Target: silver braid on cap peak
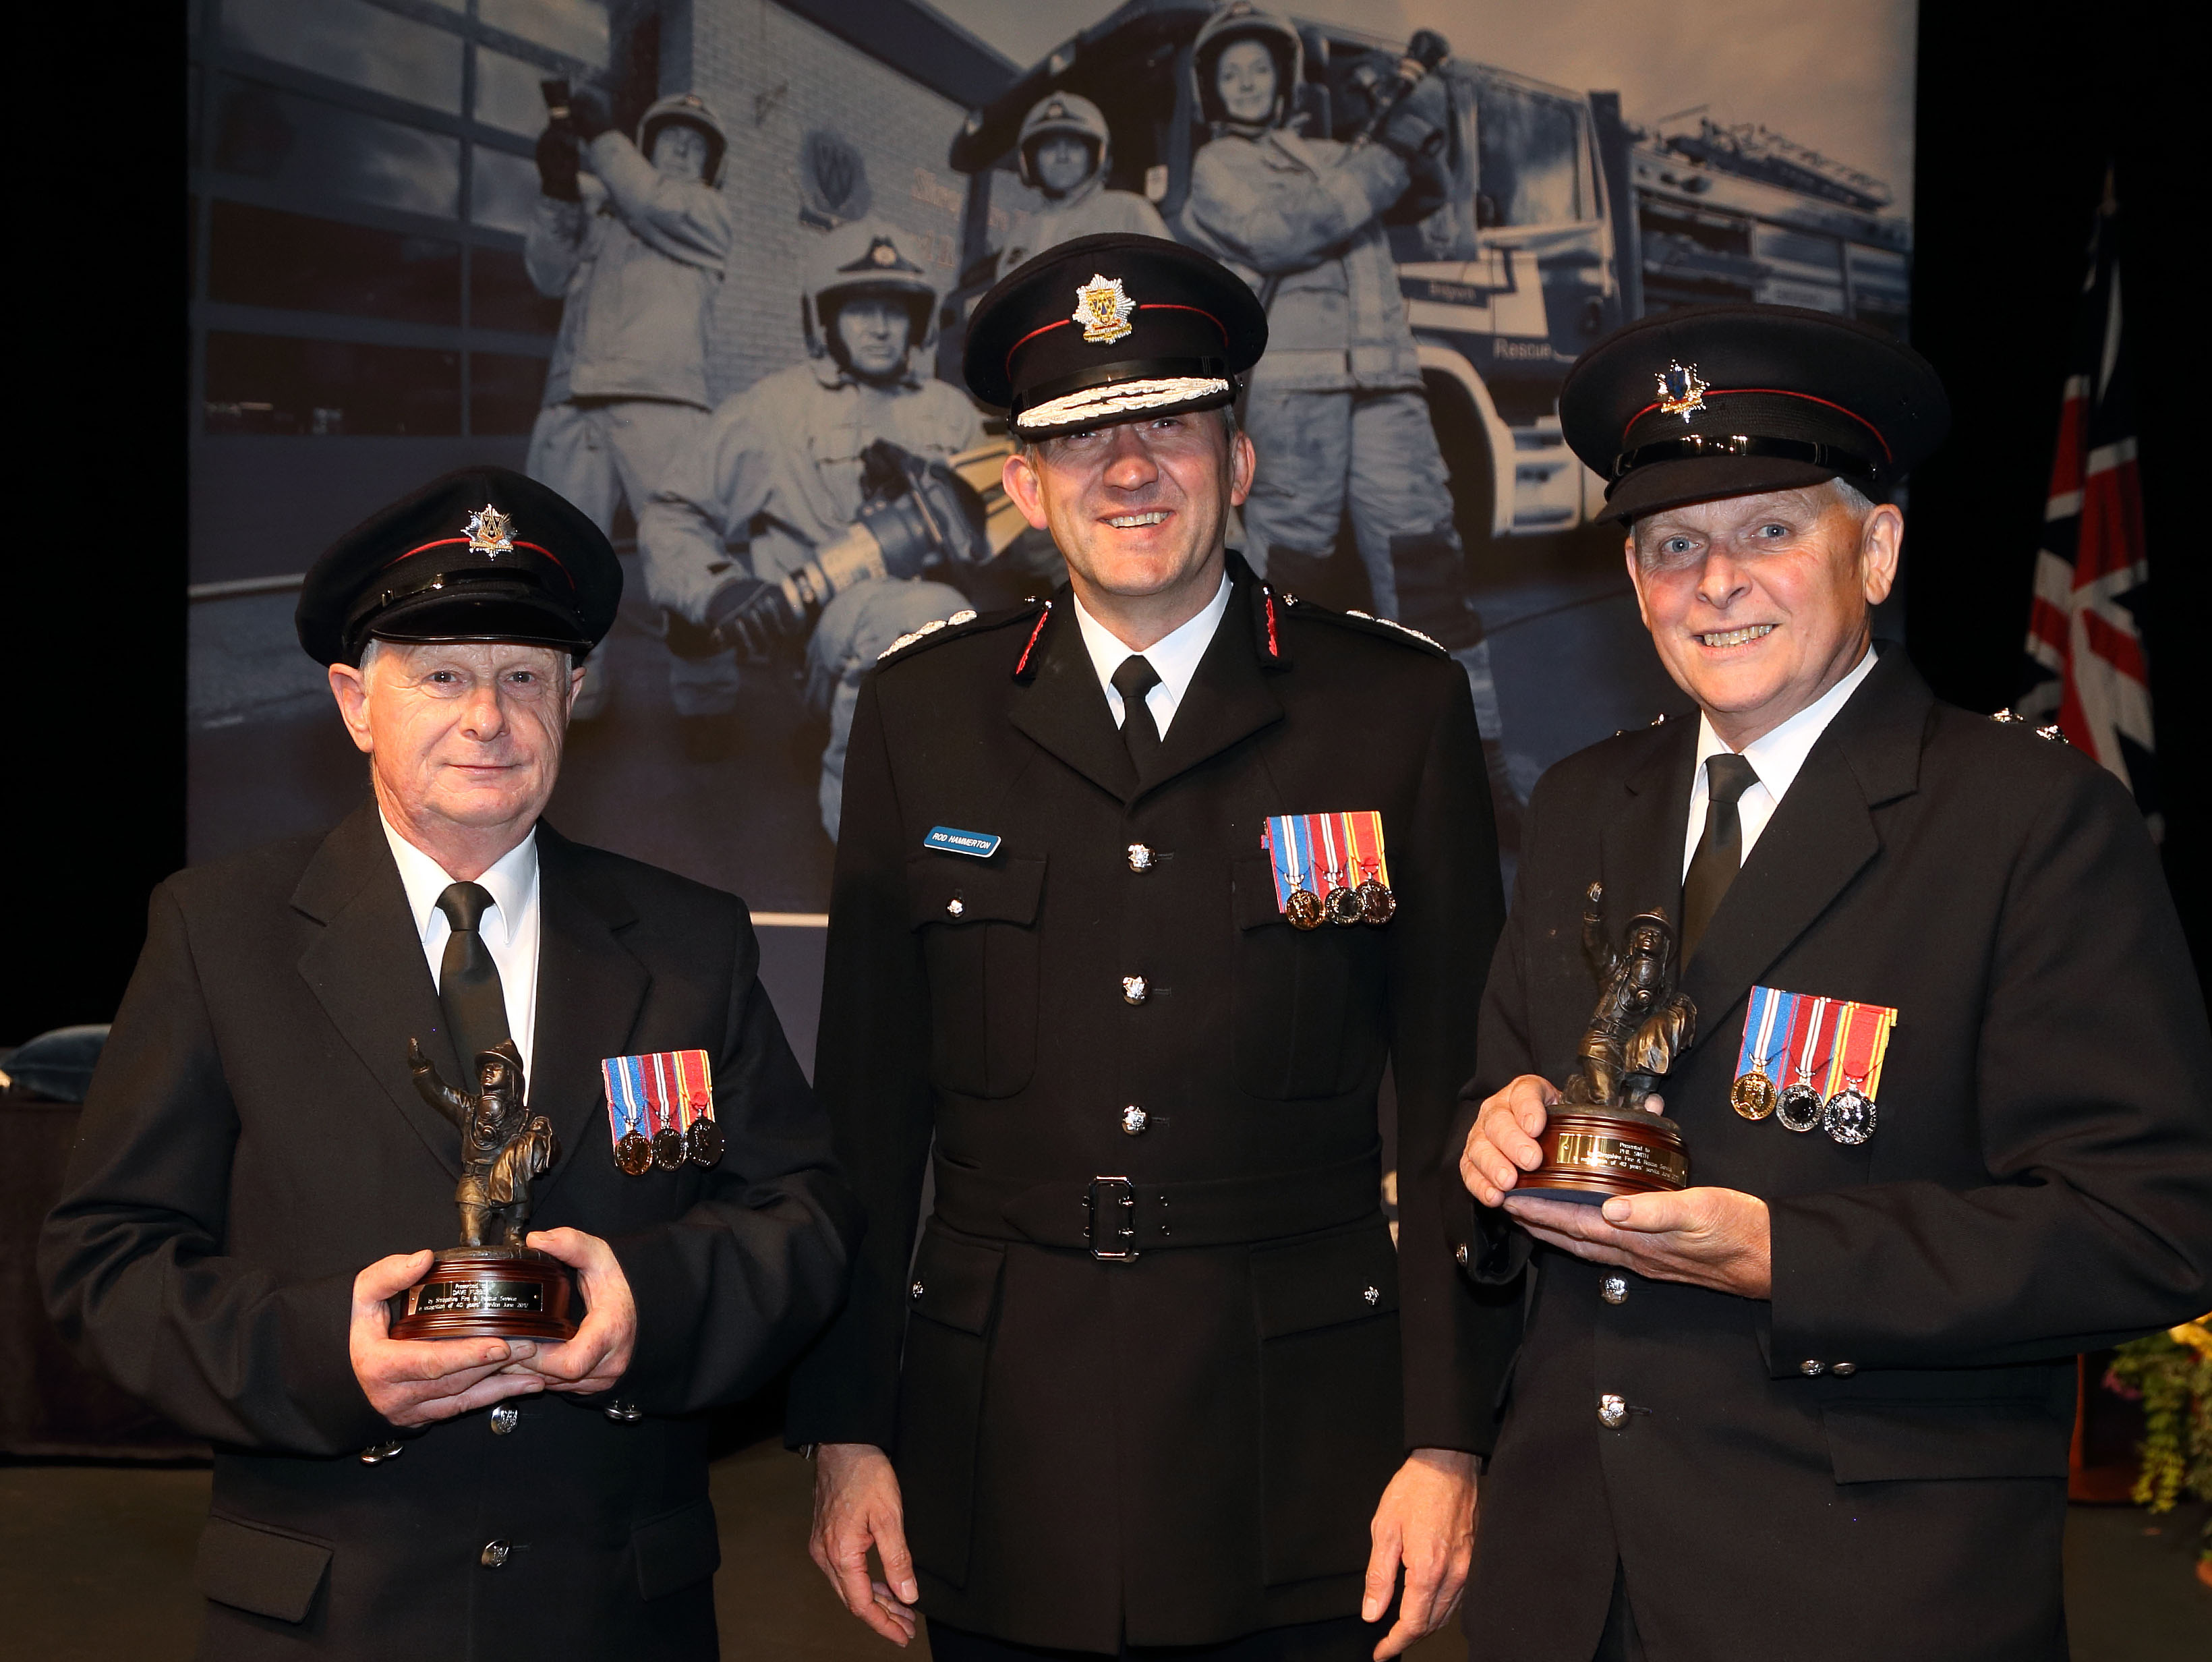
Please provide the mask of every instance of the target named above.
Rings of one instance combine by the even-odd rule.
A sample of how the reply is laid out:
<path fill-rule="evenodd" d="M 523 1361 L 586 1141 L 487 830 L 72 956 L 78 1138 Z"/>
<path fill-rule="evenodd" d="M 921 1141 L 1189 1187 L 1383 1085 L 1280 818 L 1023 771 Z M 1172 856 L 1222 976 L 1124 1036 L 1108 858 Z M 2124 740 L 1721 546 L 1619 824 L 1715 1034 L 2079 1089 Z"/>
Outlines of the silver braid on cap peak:
<path fill-rule="evenodd" d="M 1014 425 L 1025 431 L 1067 426 L 1073 423 L 1109 421 L 1129 413 L 1170 406 L 1229 392 L 1231 382 L 1221 377 L 1178 376 L 1126 380 L 1079 390 L 1022 411 Z"/>

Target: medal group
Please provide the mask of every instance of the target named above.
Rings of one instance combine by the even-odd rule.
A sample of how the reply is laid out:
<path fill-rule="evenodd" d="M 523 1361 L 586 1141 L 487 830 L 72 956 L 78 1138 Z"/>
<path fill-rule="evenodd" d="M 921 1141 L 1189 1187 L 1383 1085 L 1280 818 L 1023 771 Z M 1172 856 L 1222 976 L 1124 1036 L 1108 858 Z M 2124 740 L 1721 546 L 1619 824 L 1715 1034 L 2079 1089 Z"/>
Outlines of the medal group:
<path fill-rule="evenodd" d="M 1876 1126 L 1876 1099 L 1886 1049 L 1899 1014 L 1892 1008 L 1755 986 L 1750 995 L 1731 1105 L 1744 1118 L 1758 1122 L 1772 1117 L 1786 1129 L 1803 1135 L 1819 1127 L 1839 1145 L 1859 1146 L 1871 1139 Z"/>
<path fill-rule="evenodd" d="M 1277 900 L 1281 911 L 1294 928 L 1310 931 L 1326 921 L 1341 927 L 1387 924 L 1395 914 L 1397 902 L 1389 884 L 1380 813 L 1367 810 L 1276 816 L 1269 818 L 1261 842 L 1271 853 Z"/>
<path fill-rule="evenodd" d="M 603 1059 L 615 1163 L 627 1176 L 642 1177 L 657 1169 L 672 1172 L 689 1164 L 708 1168 L 720 1163 L 726 1141 L 714 1114 L 709 1057 L 702 1049 Z"/>

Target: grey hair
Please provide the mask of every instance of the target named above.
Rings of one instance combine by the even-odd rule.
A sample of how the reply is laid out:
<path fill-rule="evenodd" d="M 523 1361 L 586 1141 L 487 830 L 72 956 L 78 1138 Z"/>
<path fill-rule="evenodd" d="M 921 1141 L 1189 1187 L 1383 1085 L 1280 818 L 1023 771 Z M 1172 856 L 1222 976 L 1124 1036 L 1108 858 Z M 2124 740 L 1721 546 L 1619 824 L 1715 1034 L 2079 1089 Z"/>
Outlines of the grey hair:
<path fill-rule="evenodd" d="M 1876 505 L 1875 501 L 1844 476 L 1838 475 L 1828 481 L 1838 503 L 1856 517 L 1863 520 Z"/>
<path fill-rule="evenodd" d="M 1029 437 L 1010 424 L 1009 433 L 1013 443 L 1014 453 L 1026 460 L 1032 460 L 1044 441 Z M 1232 443 L 1241 429 L 1234 401 L 1216 407 L 1222 417 L 1227 435 Z"/>

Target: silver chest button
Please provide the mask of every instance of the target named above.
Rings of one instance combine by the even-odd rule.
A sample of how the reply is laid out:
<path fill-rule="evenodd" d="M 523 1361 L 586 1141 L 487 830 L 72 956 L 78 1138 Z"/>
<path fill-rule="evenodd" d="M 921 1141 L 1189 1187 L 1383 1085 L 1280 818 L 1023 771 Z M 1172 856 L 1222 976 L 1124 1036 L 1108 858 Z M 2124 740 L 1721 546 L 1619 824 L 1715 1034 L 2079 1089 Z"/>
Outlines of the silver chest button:
<path fill-rule="evenodd" d="M 1133 843 L 1127 846 L 1127 857 L 1129 868 L 1133 873 L 1142 874 L 1152 869 L 1155 861 L 1154 851 L 1144 843 Z"/>
<path fill-rule="evenodd" d="M 1824 1372 L 1824 1365 L 1817 1360 L 1808 1359 L 1800 1363 L 1800 1373 L 1808 1377 L 1818 1376 Z"/>
<path fill-rule="evenodd" d="M 1856 1365 L 1846 1361 L 1834 1364 L 1832 1371 L 1837 1377 L 1848 1377 L 1856 1373 Z"/>
<path fill-rule="evenodd" d="M 1463 1243 L 1455 1247 L 1454 1255 L 1455 1263 L 1462 1269 L 1469 1264 L 1471 1258 L 1470 1246 Z"/>
<path fill-rule="evenodd" d="M 913 1300 L 919 1300 L 925 1294 L 925 1283 L 918 1278 L 910 1285 L 910 1295 Z"/>
<path fill-rule="evenodd" d="M 965 909 L 963 900 L 957 896 L 947 902 L 946 910 L 949 916 L 957 918 L 963 915 Z"/>
<path fill-rule="evenodd" d="M 511 1543 L 505 1540 L 493 1540 L 484 1544 L 480 1552 L 479 1561 L 483 1567 L 490 1569 L 498 1569 L 506 1566 L 511 1555 Z"/>
<path fill-rule="evenodd" d="M 1128 1105 L 1121 1114 L 1121 1128 L 1126 1135 L 1133 1136 L 1142 1135 L 1147 1129 L 1150 1117 L 1145 1109 L 1136 1105 Z"/>
<path fill-rule="evenodd" d="M 1141 974 L 1121 977 L 1122 995 L 1126 1002 L 1131 1005 L 1141 1005 L 1148 1000 L 1150 989 L 1147 978 Z"/>
<path fill-rule="evenodd" d="M 404 1451 L 404 1443 L 394 1440 L 374 1445 L 362 1450 L 359 1457 L 361 1463 L 366 1465 L 374 1465 L 398 1456 Z"/>
<path fill-rule="evenodd" d="M 1361 1295 L 1364 1302 L 1371 1307 L 1377 1305 L 1381 1295 L 1379 1288 L 1372 1284 L 1365 1287 Z"/>
<path fill-rule="evenodd" d="M 1598 1417 L 1602 1424 L 1609 1428 L 1616 1428 L 1625 1423 L 1628 1412 L 1625 1399 L 1620 1396 L 1613 1394 L 1601 1395 L 1598 1410 Z"/>
<path fill-rule="evenodd" d="M 500 1403 L 491 1409 L 489 1418 L 491 1432 L 497 1435 L 506 1435 L 514 1432 L 519 1424 L 520 1415 L 519 1408 L 511 1403 Z"/>
<path fill-rule="evenodd" d="M 1606 1303 L 1615 1306 L 1624 1303 L 1628 1294 L 1628 1287 L 1625 1277 L 1618 1275 L 1608 1275 L 1602 1279 L 1600 1288 L 1601 1296 Z"/>

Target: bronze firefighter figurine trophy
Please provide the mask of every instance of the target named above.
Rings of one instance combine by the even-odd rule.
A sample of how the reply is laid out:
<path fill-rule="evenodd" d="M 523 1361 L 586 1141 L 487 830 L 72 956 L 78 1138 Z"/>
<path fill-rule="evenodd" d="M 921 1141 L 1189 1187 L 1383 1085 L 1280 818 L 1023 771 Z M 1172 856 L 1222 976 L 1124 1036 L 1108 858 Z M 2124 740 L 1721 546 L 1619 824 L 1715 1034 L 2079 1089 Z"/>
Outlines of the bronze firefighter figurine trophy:
<path fill-rule="evenodd" d="M 1674 933 L 1663 911 L 1641 912 L 1630 921 L 1625 947 L 1615 953 L 1606 941 L 1600 907 L 1603 886 L 1590 884 L 1583 923 L 1583 948 L 1600 982 L 1600 996 L 1579 1047 L 1579 1061 L 1540 1139 L 1544 1162 L 1517 1185 L 1521 1190 L 1595 1204 L 1612 1196 L 1682 1189 L 1689 1180 L 1689 1160 L 1678 1123 L 1645 1106 L 1675 1057 L 1694 1038 L 1696 1014 L 1692 1001 L 1675 989 Z"/>
<path fill-rule="evenodd" d="M 572 1270 L 549 1255 L 524 1245 L 531 1208 L 531 1181 L 553 1168 L 560 1158 L 560 1145 L 549 1120 L 528 1109 L 521 1056 L 509 1041 L 477 1056 L 477 1093 L 455 1090 L 410 1039 L 408 1062 L 418 1093 L 460 1130 L 462 1175 L 455 1193 L 462 1245 L 438 1251 L 424 1280 L 391 1300 L 394 1338 L 526 1337 L 563 1342 L 575 1335 L 577 1296 Z"/>

